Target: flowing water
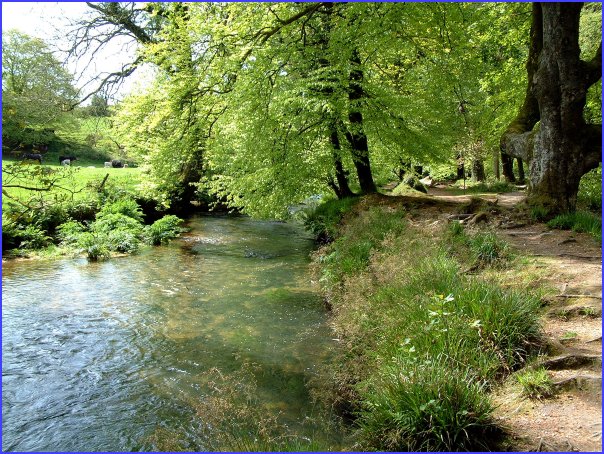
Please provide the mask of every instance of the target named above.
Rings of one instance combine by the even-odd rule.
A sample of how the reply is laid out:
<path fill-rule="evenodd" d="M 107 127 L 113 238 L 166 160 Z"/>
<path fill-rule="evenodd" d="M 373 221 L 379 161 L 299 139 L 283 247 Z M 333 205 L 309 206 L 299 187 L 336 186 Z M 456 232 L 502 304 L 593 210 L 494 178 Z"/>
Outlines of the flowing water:
<path fill-rule="evenodd" d="M 207 405 L 209 397 L 217 394 L 217 377 L 235 376 L 250 383 L 235 383 L 253 393 L 253 403 L 298 434 L 306 434 L 322 430 L 308 422 L 313 411 L 306 384 L 326 362 L 331 341 L 320 299 L 311 286 L 307 268 L 312 239 L 298 226 L 275 222 L 257 222 L 244 217 L 220 217 L 200 216 L 189 222 L 190 232 L 170 245 L 148 249 L 140 254 L 92 264 L 83 259 L 9 262 L 3 264 L 2 289 L 2 450 L 105 451 L 156 450 L 167 444 L 161 437 L 175 438 L 178 447 L 191 450 L 211 449 L 212 430 L 223 430 L 207 423 L 210 415 L 214 424 L 219 410 Z M 236 387 L 224 395 L 239 399 Z"/>

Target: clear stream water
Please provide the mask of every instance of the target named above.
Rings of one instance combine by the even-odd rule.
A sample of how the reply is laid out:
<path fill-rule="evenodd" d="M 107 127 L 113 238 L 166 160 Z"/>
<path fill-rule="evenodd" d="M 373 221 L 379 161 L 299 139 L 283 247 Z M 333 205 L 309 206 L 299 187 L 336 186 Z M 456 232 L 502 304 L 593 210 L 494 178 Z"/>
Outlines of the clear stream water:
<path fill-rule="evenodd" d="M 261 222 L 242 217 L 198 216 L 189 222 L 190 232 L 169 245 L 149 249 L 137 255 L 92 264 L 83 259 L 5 262 L 2 271 L 2 451 L 114 451 L 155 450 L 164 434 L 177 434 L 179 445 L 191 450 L 204 450 L 206 438 L 200 435 L 205 420 L 198 407 L 210 393 L 208 383 L 218 370 L 222 376 L 239 372 L 245 364 L 253 364 L 254 396 L 265 411 L 279 415 L 280 421 L 301 434 L 318 430 L 305 418 L 313 412 L 305 383 L 327 362 L 331 338 L 320 299 L 311 286 L 307 268 L 312 238 L 299 226 L 276 222 Z"/>

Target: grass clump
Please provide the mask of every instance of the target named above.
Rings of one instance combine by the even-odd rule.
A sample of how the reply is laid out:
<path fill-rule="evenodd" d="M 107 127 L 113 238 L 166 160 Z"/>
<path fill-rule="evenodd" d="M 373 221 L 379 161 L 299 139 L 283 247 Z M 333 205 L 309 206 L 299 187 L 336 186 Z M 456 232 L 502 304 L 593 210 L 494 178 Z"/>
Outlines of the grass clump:
<path fill-rule="evenodd" d="M 466 181 L 466 186 L 463 190 L 463 180 L 459 180 L 455 183 L 455 187 L 458 193 L 503 193 L 516 191 L 518 190 L 515 185 L 506 181 L 480 182 L 475 183 L 470 181 Z"/>
<path fill-rule="evenodd" d="M 472 268 L 496 267 L 500 267 L 509 262 L 513 255 L 507 243 L 499 238 L 494 232 L 481 232 L 471 235 L 466 232 L 464 225 L 456 221 L 449 224 L 445 237 L 449 240 L 448 245 L 448 249 L 455 255 L 472 264 Z"/>
<path fill-rule="evenodd" d="M 547 223 L 548 227 L 557 229 L 568 230 L 572 230 L 578 232 L 588 233 L 597 238 L 601 238 L 601 218 L 591 213 L 584 211 L 577 211 L 573 213 L 567 213 L 559 215 L 552 219 Z"/>
<path fill-rule="evenodd" d="M 444 355 L 418 362 L 394 364 L 387 369 L 387 375 L 376 383 L 380 385 L 368 394 L 360 420 L 361 430 L 369 446 L 394 451 L 424 451 L 479 450 L 488 448 L 484 441 L 488 434 L 492 434 L 495 428 L 490 417 L 492 407 L 484 391 L 484 385 L 469 372 L 451 368 L 450 363 Z"/>
<path fill-rule="evenodd" d="M 522 393 L 527 397 L 533 399 L 538 399 L 550 397 L 554 394 L 554 385 L 546 370 L 542 367 L 535 369 L 528 369 L 520 371 L 516 374 L 516 378 L 522 389 Z"/>
<path fill-rule="evenodd" d="M 364 212 L 361 221 L 350 225 L 346 232 L 333 243 L 330 251 L 322 260 L 324 264 L 323 275 L 324 280 L 333 282 L 342 281 L 345 276 L 350 276 L 365 269 L 369 263 L 372 252 L 380 249 L 381 243 L 387 235 L 401 233 L 405 228 L 404 211 L 400 210 L 385 212 L 380 207 L 374 207 Z"/>

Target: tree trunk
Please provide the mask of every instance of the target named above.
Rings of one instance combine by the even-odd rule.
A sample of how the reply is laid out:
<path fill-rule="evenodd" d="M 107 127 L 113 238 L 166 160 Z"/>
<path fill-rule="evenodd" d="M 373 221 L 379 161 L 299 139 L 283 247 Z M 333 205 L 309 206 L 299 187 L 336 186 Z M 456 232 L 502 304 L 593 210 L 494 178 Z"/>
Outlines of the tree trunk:
<path fill-rule="evenodd" d="M 523 161 L 521 158 L 516 158 L 518 169 L 518 182 L 522 184 L 525 182 L 525 175 Z"/>
<path fill-rule="evenodd" d="M 472 177 L 473 181 L 478 182 L 482 182 L 486 181 L 486 179 L 483 160 L 481 159 L 474 159 L 472 163 Z"/>
<path fill-rule="evenodd" d="M 460 153 L 458 156 L 457 154 L 457 171 L 456 176 L 457 180 L 464 179 L 465 179 L 465 167 L 464 160 L 461 155 Z"/>
<path fill-rule="evenodd" d="M 513 157 L 502 151 L 501 154 L 502 168 L 502 172 L 506 181 L 509 182 L 517 182 L 513 170 Z"/>
<path fill-rule="evenodd" d="M 500 153 L 497 152 L 493 153 L 493 168 L 496 180 L 499 181 L 500 179 L 500 173 L 499 158 L 499 154 Z"/>
<path fill-rule="evenodd" d="M 330 139 L 333 150 L 333 156 L 336 178 L 336 182 L 333 182 L 332 187 L 336 193 L 337 197 L 340 199 L 353 196 L 354 194 L 350 188 L 348 182 L 347 172 L 345 170 L 341 158 L 341 149 L 337 130 L 333 129 L 330 134 Z"/>
<path fill-rule="evenodd" d="M 372 174 L 369 156 L 368 142 L 363 127 L 363 119 L 359 104 L 360 100 L 364 97 L 364 92 L 362 88 L 363 72 L 361 68 L 361 62 L 357 51 L 355 50 L 352 55 L 351 60 L 352 68 L 349 75 L 349 99 L 350 103 L 349 112 L 350 129 L 346 135 L 351 147 L 351 152 L 353 160 L 357 173 L 360 186 L 363 193 L 372 193 L 377 192 L 377 188 L 374 182 Z"/>
<path fill-rule="evenodd" d="M 534 141 L 533 158 L 530 163 L 530 200 L 547 207 L 554 213 L 559 212 L 574 211 L 576 207 L 576 199 L 581 176 L 599 164 L 601 150 L 600 133 L 596 144 L 592 142 L 593 138 L 583 118 L 588 87 L 601 77 L 601 56 L 597 58 L 598 68 L 594 69 L 600 74 L 592 75 L 588 64 L 580 60 L 579 35 L 579 21 L 582 3 L 542 3 L 543 25 L 543 48 L 539 61 L 539 67 L 535 75 L 535 93 L 539 102 L 541 124 Z"/>
<path fill-rule="evenodd" d="M 533 8 L 533 22 L 531 28 L 531 45 L 527 64 L 528 84 L 524 103 L 517 117 L 508 127 L 501 140 L 501 152 L 529 162 L 529 203 L 547 208 L 551 214 L 575 210 L 580 177 L 598 165 L 601 160 L 601 125 L 589 125 L 584 122 L 583 115 L 588 88 L 601 78 L 601 44 L 595 57 L 590 62 L 580 61 L 579 34 L 579 21 L 582 3 L 534 3 Z M 538 120 L 541 124 L 537 130 L 531 130 Z"/>

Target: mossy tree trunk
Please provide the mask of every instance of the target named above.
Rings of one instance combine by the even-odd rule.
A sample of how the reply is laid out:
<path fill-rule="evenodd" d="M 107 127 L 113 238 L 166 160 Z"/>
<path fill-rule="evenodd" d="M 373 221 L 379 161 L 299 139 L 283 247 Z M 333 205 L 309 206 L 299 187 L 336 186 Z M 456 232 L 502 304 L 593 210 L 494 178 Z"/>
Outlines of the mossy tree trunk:
<path fill-rule="evenodd" d="M 586 124 L 583 115 L 588 88 L 601 78 L 601 43 L 595 57 L 589 63 L 580 59 L 579 36 L 579 19 L 583 3 L 535 3 L 533 7 L 533 23 L 531 29 L 531 45 L 527 67 L 529 82 L 524 103 L 517 117 L 510 125 L 501 139 L 501 151 L 509 155 L 527 161 L 529 168 L 529 203 L 546 207 L 552 214 L 575 210 L 580 177 L 598 165 L 601 160 L 601 125 Z M 540 124 L 538 129 L 532 130 L 538 120 Z"/>

